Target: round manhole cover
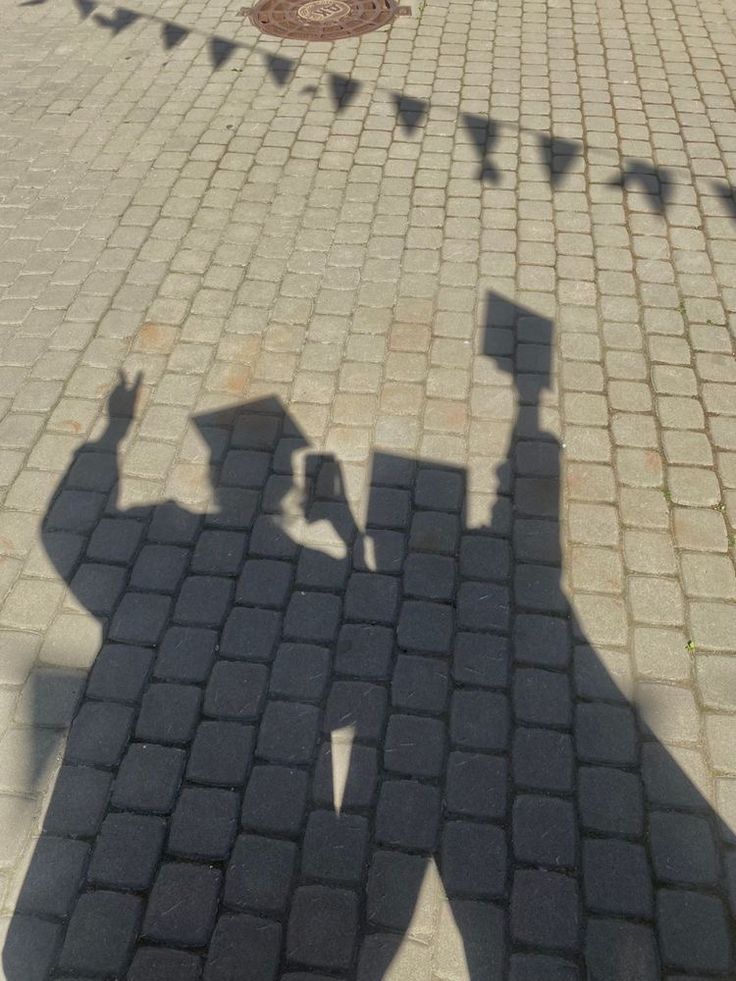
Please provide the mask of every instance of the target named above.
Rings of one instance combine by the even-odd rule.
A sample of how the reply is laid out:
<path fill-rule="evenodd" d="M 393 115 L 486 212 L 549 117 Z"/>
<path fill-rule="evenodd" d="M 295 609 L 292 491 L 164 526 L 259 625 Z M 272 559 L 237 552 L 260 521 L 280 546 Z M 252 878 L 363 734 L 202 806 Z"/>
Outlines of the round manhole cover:
<path fill-rule="evenodd" d="M 246 12 L 256 28 L 269 35 L 300 40 L 331 41 L 361 35 L 378 29 L 388 24 L 397 16 L 410 13 L 410 8 L 400 6 L 393 0 L 302 0 L 262 0 Z"/>

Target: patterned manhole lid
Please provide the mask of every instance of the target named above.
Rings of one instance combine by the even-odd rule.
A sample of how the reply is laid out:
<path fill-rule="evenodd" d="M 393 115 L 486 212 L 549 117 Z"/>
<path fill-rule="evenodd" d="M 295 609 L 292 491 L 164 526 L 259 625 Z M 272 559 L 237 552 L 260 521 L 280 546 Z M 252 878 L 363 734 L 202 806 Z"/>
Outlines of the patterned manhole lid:
<path fill-rule="evenodd" d="M 397 5 L 396 0 L 305 0 L 260 0 L 255 6 L 245 11 L 256 28 L 269 35 L 300 40 L 329 41 L 361 35 L 388 25 L 396 16 L 411 14 L 411 8 Z"/>

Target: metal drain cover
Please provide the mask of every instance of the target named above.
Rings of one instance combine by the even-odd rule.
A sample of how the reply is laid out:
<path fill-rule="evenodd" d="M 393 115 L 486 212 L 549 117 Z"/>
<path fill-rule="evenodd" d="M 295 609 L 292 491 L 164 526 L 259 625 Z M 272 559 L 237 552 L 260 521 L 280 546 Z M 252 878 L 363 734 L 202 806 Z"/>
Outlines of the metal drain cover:
<path fill-rule="evenodd" d="M 394 0 L 305 0 L 261 0 L 254 7 L 245 11 L 255 27 L 263 33 L 279 37 L 309 41 L 329 41 L 358 36 L 384 27 L 397 16 L 411 14 L 411 8 L 398 5 Z"/>

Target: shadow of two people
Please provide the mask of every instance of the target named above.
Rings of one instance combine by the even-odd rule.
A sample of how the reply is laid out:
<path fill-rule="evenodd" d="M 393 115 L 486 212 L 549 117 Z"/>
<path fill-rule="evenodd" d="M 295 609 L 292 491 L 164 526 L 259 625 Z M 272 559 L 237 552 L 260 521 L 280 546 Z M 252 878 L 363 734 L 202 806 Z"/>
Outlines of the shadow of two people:
<path fill-rule="evenodd" d="M 562 589 L 560 535 L 561 447 L 540 422 L 540 402 L 552 379 L 552 323 L 496 296 L 489 296 L 482 353 L 510 383 L 489 388 L 474 410 L 508 439 L 489 522 L 472 528 L 465 471 L 444 464 L 375 451 L 368 481 L 365 531 L 353 516 L 338 460 L 307 453 L 303 480 L 295 464 L 310 443 L 276 398 L 195 418 L 206 447 L 216 507 L 197 514 L 171 502 L 128 510 L 118 507 L 118 448 L 132 421 L 139 381 L 111 393 L 105 432 L 78 450 L 44 522 L 43 541 L 78 602 L 110 626 L 70 734 L 66 758 L 10 924 L 3 957 L 6 978 L 27 981 L 57 972 L 99 977 L 241 979 L 329 977 L 351 978 L 588 979 L 656 978 L 690 972 L 728 978 L 733 970 L 731 928 L 725 911 L 716 820 L 705 797 L 661 744 L 641 737 L 632 707 L 587 639 Z M 84 535 L 87 551 L 72 570 L 62 559 L 69 533 Z"/>

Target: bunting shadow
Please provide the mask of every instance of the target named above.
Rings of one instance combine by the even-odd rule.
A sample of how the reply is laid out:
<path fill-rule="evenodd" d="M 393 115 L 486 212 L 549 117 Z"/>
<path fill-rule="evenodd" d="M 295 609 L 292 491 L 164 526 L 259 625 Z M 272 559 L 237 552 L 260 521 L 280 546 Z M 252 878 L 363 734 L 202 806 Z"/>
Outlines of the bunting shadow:
<path fill-rule="evenodd" d="M 140 19 L 141 15 L 135 11 L 125 8 L 116 8 L 112 17 L 99 13 L 94 13 L 94 21 L 100 26 L 109 29 L 115 37 Z"/>
<path fill-rule="evenodd" d="M 648 202 L 650 209 L 662 215 L 672 195 L 673 174 L 667 167 L 658 167 L 654 164 L 643 160 L 636 159 L 626 161 L 620 174 L 609 181 L 609 186 L 621 187 L 625 190 L 633 190 L 643 194 Z"/>
<path fill-rule="evenodd" d="M 397 93 L 391 93 L 391 100 L 394 106 L 400 126 L 409 136 L 424 124 L 428 110 L 428 103 L 422 100 Z"/>
<path fill-rule="evenodd" d="M 360 82 L 349 77 L 334 73 L 328 74 L 328 84 L 331 97 L 336 111 L 339 112 L 347 107 L 352 103 L 362 87 Z"/>
<path fill-rule="evenodd" d="M 549 180 L 553 188 L 559 188 L 564 182 L 564 178 L 571 170 L 577 158 L 581 154 L 583 147 L 580 142 L 546 134 L 539 134 L 539 143 L 543 164 L 547 171 Z"/>
<path fill-rule="evenodd" d="M 473 114 L 463 113 L 461 118 L 464 127 L 471 139 L 474 146 L 480 162 L 477 179 L 484 183 L 497 183 L 499 179 L 499 173 L 489 156 L 498 138 L 498 128 L 496 123 L 491 119 Z"/>

